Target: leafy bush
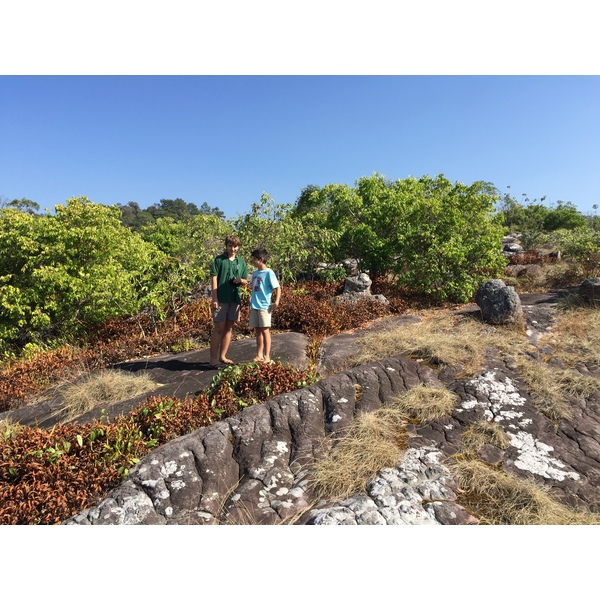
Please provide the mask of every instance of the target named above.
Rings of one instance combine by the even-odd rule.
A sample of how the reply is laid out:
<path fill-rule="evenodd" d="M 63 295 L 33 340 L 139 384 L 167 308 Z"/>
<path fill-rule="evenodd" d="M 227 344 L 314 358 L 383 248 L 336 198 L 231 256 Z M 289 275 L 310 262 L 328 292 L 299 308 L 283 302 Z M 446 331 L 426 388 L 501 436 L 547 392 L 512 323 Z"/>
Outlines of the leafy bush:
<path fill-rule="evenodd" d="M 468 186 L 459 183 L 453 184 L 440 174 L 434 179 L 425 176 L 418 180 L 413 178 L 388 182 L 383 175 L 376 173 L 370 177 L 359 178 L 354 188 L 344 185 L 331 184 L 321 189 L 311 189 L 298 200 L 295 210 L 301 220 L 306 218 L 317 219 L 322 228 L 338 232 L 340 237 L 332 252 L 335 262 L 350 257 L 358 259 L 361 271 L 367 269 L 373 279 L 390 272 L 395 273 L 400 283 L 419 293 L 426 293 L 439 300 L 468 301 L 481 282 L 500 273 L 505 263 L 501 253 L 502 226 L 500 217 L 493 214 L 497 197 L 490 185 L 480 181 Z"/>
<path fill-rule="evenodd" d="M 94 204 L 84 197 L 68 199 L 66 205 L 56 205 L 56 215 L 34 216 L 12 209 L 0 210 L 0 341 L 4 346 L 0 351 L 9 349 L 10 344 L 22 347 L 29 342 L 37 342 L 55 338 L 73 339 L 90 325 L 100 324 L 113 317 L 137 313 L 146 304 L 162 306 L 164 299 L 157 296 L 155 286 L 165 255 L 120 224 L 118 208 Z"/>
<path fill-rule="evenodd" d="M 277 274 L 280 282 L 296 281 L 300 273 L 314 273 L 318 263 L 330 261 L 332 250 L 339 236 L 335 230 L 321 227 L 311 215 L 302 220 L 297 217 L 289 204 L 276 204 L 268 194 L 263 194 L 260 203 L 253 204 L 251 212 L 237 219 L 234 224 L 244 245 L 249 254 L 254 248 L 263 247 L 270 253 L 268 264 Z"/>
<path fill-rule="evenodd" d="M 346 269 L 341 265 L 335 265 L 334 267 L 321 269 L 317 272 L 317 276 L 322 280 L 328 283 L 332 283 L 337 282 L 344 280 L 347 276 Z"/>
<path fill-rule="evenodd" d="M 553 233 L 551 239 L 557 244 L 560 249 L 564 259 L 576 266 L 582 277 L 585 278 L 600 275 L 600 231 L 586 228 L 571 230 L 559 230 Z"/>

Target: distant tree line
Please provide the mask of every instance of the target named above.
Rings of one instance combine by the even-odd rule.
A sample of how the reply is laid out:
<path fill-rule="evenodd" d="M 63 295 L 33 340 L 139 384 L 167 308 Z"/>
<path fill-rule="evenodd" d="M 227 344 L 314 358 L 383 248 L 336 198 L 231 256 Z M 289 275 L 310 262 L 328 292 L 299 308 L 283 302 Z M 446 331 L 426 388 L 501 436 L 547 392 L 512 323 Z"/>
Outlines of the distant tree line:
<path fill-rule="evenodd" d="M 176 221 L 186 221 L 198 215 L 211 215 L 219 217 L 221 219 L 225 219 L 225 214 L 217 207 L 210 207 L 205 201 L 198 209 L 197 205 L 191 202 L 186 202 L 180 198 L 173 199 L 161 199 L 159 203 L 154 204 L 143 210 L 137 202 L 130 202 L 125 205 L 117 204 L 121 212 L 121 221 L 123 225 L 134 231 L 139 231 L 145 226 L 154 223 L 161 218 L 170 218 Z"/>

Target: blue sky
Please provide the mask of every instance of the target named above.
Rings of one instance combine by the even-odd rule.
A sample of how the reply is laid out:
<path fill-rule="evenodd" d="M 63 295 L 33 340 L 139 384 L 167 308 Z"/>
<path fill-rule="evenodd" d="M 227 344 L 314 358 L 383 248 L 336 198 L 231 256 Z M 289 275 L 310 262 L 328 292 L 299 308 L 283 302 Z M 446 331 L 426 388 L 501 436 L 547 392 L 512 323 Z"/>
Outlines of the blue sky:
<path fill-rule="evenodd" d="M 600 199 L 596 184 L 600 155 L 600 76 L 528 76 L 290 75 L 84 76 L 12 75 L 0 77 L 0 198 L 28 198 L 48 209 L 72 196 L 85 195 L 95 202 L 106 204 L 137 202 L 142 208 L 166 198 L 220 207 L 228 217 L 246 213 L 265 191 L 280 203 L 294 202 L 306 184 L 349 183 L 377 171 L 392 179 L 443 173 L 449 180 L 467 183 L 485 179 L 518 199 L 547 197 L 547 202 L 570 201 L 587 214 Z"/>

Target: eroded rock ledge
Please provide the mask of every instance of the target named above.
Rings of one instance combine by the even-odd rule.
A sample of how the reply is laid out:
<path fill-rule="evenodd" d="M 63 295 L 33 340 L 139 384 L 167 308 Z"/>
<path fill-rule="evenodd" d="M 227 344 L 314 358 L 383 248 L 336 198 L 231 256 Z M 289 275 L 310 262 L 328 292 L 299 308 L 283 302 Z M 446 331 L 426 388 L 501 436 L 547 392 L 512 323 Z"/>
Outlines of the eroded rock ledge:
<path fill-rule="evenodd" d="M 313 501 L 305 479 L 307 466 L 321 455 L 324 437 L 340 431 L 362 411 L 372 411 L 382 406 L 389 398 L 418 384 L 442 385 L 431 368 L 403 357 L 396 357 L 334 375 L 309 387 L 276 397 L 263 404 L 251 406 L 235 416 L 172 441 L 149 454 L 132 469 L 126 481 L 110 492 L 100 504 L 67 520 L 66 524 L 185 524 L 229 522 L 277 523 L 307 508 Z"/>
<path fill-rule="evenodd" d="M 461 449 L 461 436 L 469 424 L 478 420 L 496 421 L 506 431 L 511 444 L 504 450 L 489 445 L 480 452 L 480 458 L 523 477 L 533 477 L 552 489 L 564 503 L 600 511 L 597 492 L 600 481 L 600 407 L 597 397 L 575 407 L 574 419 L 557 427 L 538 411 L 507 364 L 491 362 L 486 371 L 469 380 L 449 380 L 422 363 L 400 356 L 335 374 L 307 388 L 276 397 L 263 404 L 248 407 L 236 416 L 176 439 L 150 453 L 133 468 L 125 481 L 97 505 L 67 520 L 64 524 L 271 524 L 287 522 L 302 524 L 470 524 L 478 521 L 456 502 L 455 484 L 444 460 Z M 384 469 L 368 484 L 366 492 L 338 502 L 315 501 L 306 478 L 311 462 L 322 457 L 325 436 L 336 435 L 362 411 L 372 411 L 388 403 L 395 395 L 420 384 L 450 388 L 461 398 L 451 417 L 412 427 L 409 448 L 394 469 Z"/>

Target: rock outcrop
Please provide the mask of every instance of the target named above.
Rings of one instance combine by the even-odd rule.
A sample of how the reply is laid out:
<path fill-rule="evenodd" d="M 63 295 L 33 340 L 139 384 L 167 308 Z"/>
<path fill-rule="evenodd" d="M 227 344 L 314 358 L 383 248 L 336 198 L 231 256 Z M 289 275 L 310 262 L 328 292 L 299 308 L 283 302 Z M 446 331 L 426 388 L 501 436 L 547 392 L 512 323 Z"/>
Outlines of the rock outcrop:
<path fill-rule="evenodd" d="M 372 295 L 371 290 L 372 281 L 367 273 L 363 272 L 356 276 L 348 277 L 345 280 L 343 292 L 334 298 L 334 302 L 356 302 L 360 300 L 366 299 L 384 304 L 388 303 L 387 299 L 381 294 Z"/>
<path fill-rule="evenodd" d="M 585 280 L 580 284 L 578 292 L 581 299 L 586 303 L 593 306 L 597 306 L 600 305 L 600 277 L 593 277 Z"/>

